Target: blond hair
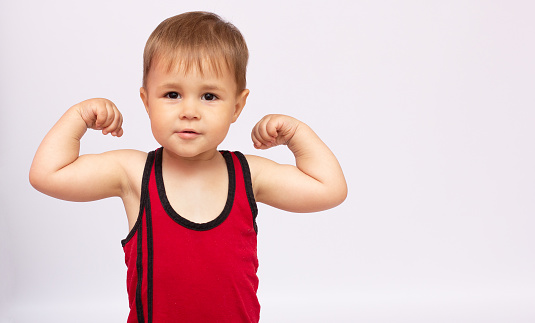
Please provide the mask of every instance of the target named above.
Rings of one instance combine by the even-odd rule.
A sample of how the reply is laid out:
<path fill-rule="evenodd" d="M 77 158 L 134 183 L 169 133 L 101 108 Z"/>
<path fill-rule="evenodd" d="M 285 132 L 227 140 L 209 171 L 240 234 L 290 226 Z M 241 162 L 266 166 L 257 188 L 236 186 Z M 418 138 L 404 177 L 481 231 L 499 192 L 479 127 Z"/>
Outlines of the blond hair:
<path fill-rule="evenodd" d="M 147 86 L 147 78 L 151 68 L 156 61 L 165 64 L 168 69 L 179 66 L 185 74 L 195 67 L 202 73 L 205 68 L 209 68 L 219 77 L 225 68 L 234 73 L 238 92 L 246 88 L 246 69 L 249 54 L 246 43 L 241 33 L 235 26 L 213 13 L 205 12 L 188 12 L 167 19 L 160 23 L 150 36 L 144 49 L 143 76 L 143 87 Z"/>

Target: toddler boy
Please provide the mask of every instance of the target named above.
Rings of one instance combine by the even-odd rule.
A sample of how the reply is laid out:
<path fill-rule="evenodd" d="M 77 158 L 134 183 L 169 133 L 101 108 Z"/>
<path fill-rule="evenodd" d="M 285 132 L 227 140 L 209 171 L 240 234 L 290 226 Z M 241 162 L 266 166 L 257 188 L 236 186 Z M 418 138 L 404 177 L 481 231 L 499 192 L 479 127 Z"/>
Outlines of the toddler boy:
<path fill-rule="evenodd" d="M 307 125 L 291 117 L 282 115 L 268 115 L 258 122 L 252 132 L 252 141 L 258 150 L 284 144 L 295 154 L 296 166 L 282 165 L 261 157 L 217 150 L 232 123 L 236 121 L 245 105 L 249 92 L 246 86 L 247 46 L 240 32 L 231 24 L 212 13 L 190 12 L 167 19 L 158 26 L 147 41 L 144 53 L 143 85 L 139 92 L 149 117 L 154 137 L 162 147 L 150 153 L 132 150 L 120 150 L 79 156 L 80 140 L 89 127 L 119 137 L 123 134 L 121 114 L 115 105 L 107 99 L 90 99 L 74 105 L 65 113 L 44 138 L 36 153 L 30 172 L 30 182 L 38 190 L 53 197 L 73 201 L 89 201 L 115 196 L 122 197 L 131 231 L 122 242 L 127 266 L 127 285 L 130 307 L 128 322 L 258 322 L 260 309 L 256 294 L 258 286 L 257 269 L 256 218 L 258 201 L 291 212 L 312 212 L 328 209 L 341 203 L 346 198 L 347 188 L 342 171 L 335 157 L 328 148 Z"/>

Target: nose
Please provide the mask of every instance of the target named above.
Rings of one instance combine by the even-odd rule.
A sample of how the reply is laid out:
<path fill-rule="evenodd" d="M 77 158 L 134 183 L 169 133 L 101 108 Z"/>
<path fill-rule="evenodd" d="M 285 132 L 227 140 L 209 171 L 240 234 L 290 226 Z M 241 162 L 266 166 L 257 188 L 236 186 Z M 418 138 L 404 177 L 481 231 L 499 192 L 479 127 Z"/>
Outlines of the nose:
<path fill-rule="evenodd" d="M 183 100 L 180 107 L 180 116 L 179 114 L 180 119 L 200 119 L 199 109 L 198 108 L 196 103 L 195 102 L 191 102 L 191 100 Z"/>

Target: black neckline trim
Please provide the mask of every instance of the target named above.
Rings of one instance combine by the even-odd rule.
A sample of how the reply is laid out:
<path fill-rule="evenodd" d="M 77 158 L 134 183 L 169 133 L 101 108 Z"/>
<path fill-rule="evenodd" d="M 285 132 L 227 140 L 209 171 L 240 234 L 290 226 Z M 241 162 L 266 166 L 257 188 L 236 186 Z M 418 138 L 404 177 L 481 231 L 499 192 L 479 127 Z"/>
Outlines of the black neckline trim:
<path fill-rule="evenodd" d="M 224 158 L 226 163 L 229 179 L 227 199 L 223 211 L 214 219 L 205 223 L 199 223 L 193 222 L 183 217 L 174 210 L 170 204 L 167 197 L 163 180 L 162 169 L 162 158 L 163 148 L 156 150 L 155 163 L 155 175 L 157 188 L 161 203 L 164 209 L 171 219 L 172 219 L 177 223 L 186 228 L 197 231 L 205 231 L 210 230 L 218 226 L 226 220 L 230 213 L 234 202 L 235 190 L 236 183 L 234 166 L 231 153 L 228 151 L 222 151 L 220 152 Z"/>

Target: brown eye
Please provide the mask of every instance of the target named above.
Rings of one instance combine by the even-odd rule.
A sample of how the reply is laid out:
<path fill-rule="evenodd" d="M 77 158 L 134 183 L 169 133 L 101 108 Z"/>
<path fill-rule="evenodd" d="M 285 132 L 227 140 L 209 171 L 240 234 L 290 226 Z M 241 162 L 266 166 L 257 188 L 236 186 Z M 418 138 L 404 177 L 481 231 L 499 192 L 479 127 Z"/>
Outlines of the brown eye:
<path fill-rule="evenodd" d="M 171 99 L 177 99 L 181 96 L 176 92 L 169 92 L 164 96 Z"/>
<path fill-rule="evenodd" d="M 202 96 L 203 101 L 204 100 L 211 101 L 218 99 L 217 98 L 214 94 L 210 93 L 207 93 Z"/>

